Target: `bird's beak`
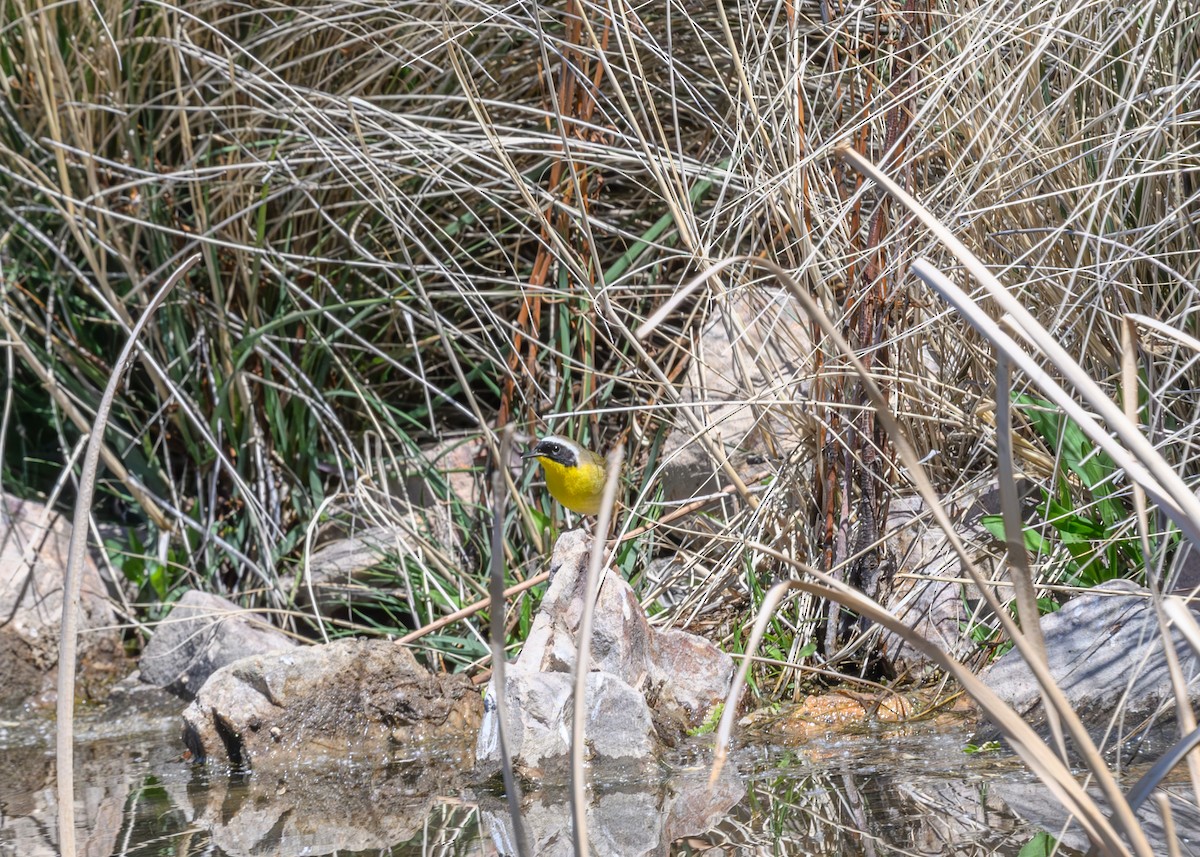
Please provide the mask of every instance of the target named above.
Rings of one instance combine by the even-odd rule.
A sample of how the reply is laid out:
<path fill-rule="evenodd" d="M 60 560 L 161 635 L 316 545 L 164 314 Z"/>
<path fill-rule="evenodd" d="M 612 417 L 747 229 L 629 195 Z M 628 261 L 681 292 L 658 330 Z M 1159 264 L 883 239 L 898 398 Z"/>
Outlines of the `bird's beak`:
<path fill-rule="evenodd" d="M 522 454 L 521 457 L 524 460 L 535 458 L 540 454 L 535 446 L 535 448 L 527 451 Z"/>

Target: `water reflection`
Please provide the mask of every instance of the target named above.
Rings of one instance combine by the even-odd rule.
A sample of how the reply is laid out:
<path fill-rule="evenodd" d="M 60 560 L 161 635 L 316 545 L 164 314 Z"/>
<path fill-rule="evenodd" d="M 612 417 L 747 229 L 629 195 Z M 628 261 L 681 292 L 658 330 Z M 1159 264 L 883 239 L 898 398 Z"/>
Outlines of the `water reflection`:
<path fill-rule="evenodd" d="M 219 853 L 230 855 L 313 855 L 351 852 L 386 853 L 396 845 L 420 838 L 436 817 L 456 830 L 472 826 L 469 813 L 454 812 L 463 802 L 454 797 L 457 760 L 434 758 L 374 768 L 358 763 L 315 771 L 281 771 L 266 775 L 227 776 L 215 771 L 199 772 L 183 793 L 173 795 L 177 807 L 182 805 L 196 827 L 206 830 Z"/>
<path fill-rule="evenodd" d="M 921 733 L 892 730 L 863 735 L 808 739 L 801 747 L 758 745 L 740 750 L 728 774 L 709 791 L 705 753 L 675 758 L 655 777 L 623 782 L 619 774 L 593 786 L 589 816 L 594 854 L 601 855 L 781 854 L 860 855 L 1016 855 L 1035 831 L 1015 819 L 995 797 L 994 782 L 1024 783 L 1028 778 L 1011 759 L 964 755 L 966 731 Z M 175 717 L 163 717 L 136 730 L 102 718 L 83 734 L 76 754 L 81 853 L 94 857 L 113 855 L 257 856 L 511 854 L 511 825 L 503 798 L 463 773 L 460 761 L 449 757 L 397 760 L 378 766 L 357 762 L 325 770 L 242 775 L 190 765 L 182 758 Z M 0 856 L 31 857 L 57 854 L 51 730 L 45 725 L 0 734 Z M 528 786 L 522 812 L 534 855 L 570 854 L 570 815 L 564 789 Z"/>
<path fill-rule="evenodd" d="M 109 730 L 92 728 L 83 734 L 75 749 L 76 785 L 77 853 L 83 857 L 101 857 L 128 852 L 130 826 L 146 793 L 160 777 L 184 780 L 191 778 L 191 766 L 185 763 L 177 746 L 178 729 L 151 728 L 139 723 L 137 732 L 117 738 Z M 39 723 L 16 730 L 11 727 L 0 730 L 0 854 L 4 857 L 53 857 L 58 854 L 57 803 L 52 725 Z M 179 830 L 179 824 L 169 824 L 164 832 L 170 836 Z"/>
<path fill-rule="evenodd" d="M 831 855 L 1017 855 L 1035 831 L 1014 817 L 994 795 L 992 783 L 1005 778 L 1026 779 L 1024 771 L 1012 759 L 965 755 L 965 733 L 882 730 L 871 734 L 812 739 L 802 747 L 763 746 L 743 751 L 742 763 L 749 771 L 746 797 L 708 840 L 729 848 L 752 848 L 747 853 L 793 853 Z M 700 850 L 677 850 L 678 854 L 711 853 Z"/>
<path fill-rule="evenodd" d="M 618 771 L 603 771 L 600 781 L 591 783 L 589 793 L 592 799 L 586 814 L 589 843 L 595 857 L 634 857 L 671 854 L 674 841 L 705 834 L 722 820 L 744 795 L 743 779 L 731 768 L 709 787 L 708 767 L 682 763 L 678 758 L 650 783 L 644 776 L 623 782 Z M 530 854 L 546 857 L 573 854 L 571 812 L 566 784 L 531 791 L 522 804 L 522 820 Z M 481 819 L 498 854 L 515 854 L 515 835 L 506 802 L 501 795 L 480 800 Z"/>

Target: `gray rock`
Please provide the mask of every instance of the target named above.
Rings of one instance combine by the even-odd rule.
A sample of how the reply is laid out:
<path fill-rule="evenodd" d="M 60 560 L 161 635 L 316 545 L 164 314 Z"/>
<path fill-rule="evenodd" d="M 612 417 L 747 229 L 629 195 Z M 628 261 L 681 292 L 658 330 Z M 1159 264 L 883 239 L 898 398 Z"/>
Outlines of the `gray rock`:
<path fill-rule="evenodd" d="M 971 619 L 967 604 L 980 598 L 973 586 L 962 582 L 966 575 L 943 530 L 933 522 L 921 497 L 915 496 L 891 500 L 886 537 L 886 548 L 898 573 L 884 605 L 902 622 L 923 638 L 957 659 L 962 660 L 976 650 L 976 643 L 965 633 Z M 948 509 L 952 519 L 960 523 L 955 529 L 976 563 L 986 573 L 990 573 L 992 537 L 978 522 L 980 514 L 991 511 L 995 491 L 986 491 L 959 501 Z M 919 678 L 940 668 L 900 636 L 891 632 L 883 632 L 881 639 L 882 651 L 896 672 Z"/>
<path fill-rule="evenodd" d="M 364 585 L 375 575 L 375 570 L 399 556 L 410 542 L 408 531 L 402 526 L 379 526 L 359 531 L 353 535 L 330 542 L 313 551 L 309 559 L 307 574 L 309 579 L 298 587 L 293 594 L 297 603 L 305 607 L 315 607 L 322 614 L 328 614 L 344 608 L 352 602 L 360 603 L 371 600 L 374 587 Z"/>
<path fill-rule="evenodd" d="M 535 671 L 569 672 L 573 670 L 577 651 L 577 632 L 582 615 L 586 570 L 592 540 L 581 530 L 573 530 L 563 534 L 556 543 L 551 563 L 551 580 L 517 663 Z M 642 688 L 648 674 L 652 630 L 630 586 L 615 573 L 609 573 L 602 582 L 597 596 L 589 668 L 613 674 L 635 688 Z"/>
<path fill-rule="evenodd" d="M 468 434 L 450 439 L 421 450 L 419 459 L 409 462 L 410 467 L 417 467 L 419 472 L 411 476 L 405 484 L 406 496 L 417 509 L 445 509 L 447 496 L 466 506 L 473 506 L 483 502 L 481 473 L 488 454 L 488 447 L 481 434 Z M 431 489 L 430 470 L 444 480 L 443 491 L 434 493 Z M 444 544 L 450 544 L 457 540 L 458 536 L 445 533 Z M 453 522 L 447 519 L 443 523 L 446 528 L 453 529 Z M 518 456 L 513 461 L 519 467 L 524 467 Z"/>
<path fill-rule="evenodd" d="M 515 665 L 506 675 L 506 693 L 510 723 L 510 753 L 516 768 L 526 775 L 544 776 L 548 769 L 561 773 L 569 756 L 573 699 L 573 675 L 565 672 L 542 673 Z M 585 737 L 593 761 L 626 763 L 650 760 L 659 749 L 649 709 L 640 693 L 611 673 L 593 672 L 588 674 Z M 480 731 L 477 755 L 479 761 L 498 765 L 500 760 L 498 737 L 498 708 L 489 701 Z"/>
<path fill-rule="evenodd" d="M 600 584 L 594 616 L 585 737 L 596 760 L 636 759 L 649 763 L 664 744 L 672 744 L 684 730 L 701 725 L 714 705 L 724 699 L 734 674 L 732 659 L 704 640 L 681 630 L 660 631 L 651 627 L 630 586 L 615 573 L 608 573 Z M 506 691 L 513 745 L 509 751 L 517 770 L 539 773 L 566 760 L 573 710 L 571 698 L 591 538 L 580 529 L 560 535 L 551 560 L 551 581 L 519 657 L 507 671 L 509 685 Z M 479 764 L 494 771 L 500 764 L 497 711 L 491 700 L 476 750 Z M 488 689 L 489 700 L 495 699 L 494 682 Z"/>
<path fill-rule="evenodd" d="M 1129 581 L 1113 580 L 1072 599 L 1057 612 L 1042 617 L 1041 625 L 1046 645 L 1050 672 L 1073 708 L 1096 738 L 1112 730 L 1107 745 L 1124 742 L 1127 732 L 1162 710 L 1174 710 L 1174 697 L 1166 665 L 1163 645 L 1148 592 Z M 1040 725 L 1044 719 L 1038 687 L 1030 669 L 1014 648 L 981 675 L 987 685 L 1023 716 Z M 1200 702 L 1196 679 L 1200 671 L 1200 660 L 1180 635 L 1174 633 L 1173 644 L 1190 691 L 1193 707 Z M 1161 720 L 1168 741 L 1175 730 L 1173 715 Z"/>
<path fill-rule="evenodd" d="M 797 427 L 789 418 L 788 409 L 770 409 L 752 403 L 753 391 L 786 390 L 791 397 L 805 398 L 811 385 L 814 352 L 807 322 L 801 318 L 787 290 L 758 288 L 741 292 L 711 312 L 695 343 L 697 349 L 680 390 L 681 399 L 709 429 L 709 435 L 731 459 L 742 464 L 748 455 L 771 455 L 794 448 L 798 444 Z M 662 484 L 666 501 L 682 501 L 714 491 L 728 481 L 687 422 L 680 421 L 664 443 Z M 773 438 L 779 448 L 764 443 L 763 436 Z"/>
<path fill-rule="evenodd" d="M 388 486 L 390 505 L 384 511 L 374 507 L 364 518 L 388 523 L 355 530 L 320 546 L 311 553 L 307 570 L 308 580 L 302 580 L 291 594 L 297 603 L 326 614 L 346 609 L 349 605 L 362 605 L 393 597 L 391 593 L 378 596 L 378 568 L 396 568 L 407 557 L 420 555 L 422 563 L 429 560 L 429 545 L 435 545 L 437 554 L 453 557 L 460 556 L 464 548 L 461 529 L 454 518 L 453 508 L 459 504 L 473 506 L 482 501 L 479 455 L 487 450 L 480 435 L 473 435 L 441 443 L 406 461 L 406 477 Z M 519 457 L 514 456 L 514 463 L 521 464 Z"/>
<path fill-rule="evenodd" d="M 197 758 L 260 769 L 307 763 L 367 759 L 377 763 L 397 752 L 410 753 L 413 745 L 469 748 L 482 715 L 482 698 L 466 676 L 436 676 L 419 665 L 407 650 L 387 641 L 342 640 L 328 644 L 242 659 L 214 672 L 184 713 L 184 742 Z"/>
<path fill-rule="evenodd" d="M 214 671 L 244 657 L 288 650 L 296 647 L 296 642 L 269 624 L 261 614 L 245 610 L 223 597 L 191 590 L 180 598 L 166 619 L 158 625 L 139 662 L 141 678 L 144 682 L 164 689 L 190 700 Z"/>
<path fill-rule="evenodd" d="M 64 579 L 72 527 L 67 519 L 39 504 L 0 494 L 0 706 L 0 710 L 11 710 L 29 703 L 52 704 L 57 675 L 59 635 L 62 613 Z M 124 654 L 118 620 L 110 604 L 104 583 L 91 556 L 85 556 L 82 571 L 80 602 L 78 606 L 78 648 L 77 695 L 92 701 L 103 701 L 110 686 L 133 667 Z"/>
<path fill-rule="evenodd" d="M 723 702 L 731 684 L 734 670 L 732 659 L 710 642 L 696 635 L 676 629 L 659 630 L 654 628 L 650 661 L 650 677 L 656 709 L 690 728 L 698 727 L 717 704 Z"/>
<path fill-rule="evenodd" d="M 1046 831 L 1051 831 L 1060 844 L 1081 853 L 1089 849 L 1090 843 L 1085 832 L 1041 782 L 1024 784 L 1002 781 L 992 785 L 993 792 L 1016 815 Z M 1178 786 L 1161 790 L 1168 798 L 1179 853 L 1185 857 L 1198 857 L 1200 850 L 1195 839 L 1200 827 L 1200 816 L 1190 791 L 1179 794 L 1182 790 Z M 1151 847 L 1154 854 L 1166 855 L 1171 853 L 1162 816 L 1155 800 L 1151 799 L 1142 804 L 1136 812 L 1137 820 Z M 1096 789 L 1089 789 L 1089 795 L 1102 807 L 1105 814 L 1111 816 L 1111 810 L 1101 794 Z"/>

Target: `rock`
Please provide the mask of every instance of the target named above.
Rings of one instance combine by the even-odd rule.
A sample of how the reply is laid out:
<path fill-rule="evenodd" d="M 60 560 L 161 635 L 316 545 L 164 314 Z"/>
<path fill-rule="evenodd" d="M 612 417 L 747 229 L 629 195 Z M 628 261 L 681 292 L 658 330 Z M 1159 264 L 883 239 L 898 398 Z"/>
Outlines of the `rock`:
<path fill-rule="evenodd" d="M 71 532 L 70 521 L 41 505 L 0 494 L 0 679 L 0 711 L 16 709 L 28 703 L 52 703 L 56 683 L 63 586 Z M 78 647 L 77 694 L 90 701 L 103 701 L 109 687 L 133 666 L 124 654 L 119 623 L 109 602 L 106 587 L 91 556 L 84 556 L 78 613 Z"/>
<path fill-rule="evenodd" d="M 685 602 L 698 583 L 678 555 L 669 555 L 649 560 L 643 571 L 642 578 L 647 591 L 658 593 L 655 604 L 664 610 L 670 610 Z"/>
<path fill-rule="evenodd" d="M 891 500 L 886 531 L 886 548 L 898 572 L 893 588 L 884 605 L 902 622 L 922 637 L 956 659 L 962 660 L 976 650 L 977 645 L 966 632 L 970 622 L 967 603 L 979 597 L 973 586 L 962 582 L 966 575 L 943 530 L 933 522 L 922 498 L 915 496 Z M 971 496 L 947 509 L 952 520 L 959 522 L 956 531 L 986 575 L 990 571 L 990 561 L 987 551 L 994 542 L 992 536 L 977 522 L 982 514 L 991 512 L 998 501 L 995 489 Z M 881 637 L 881 650 L 895 672 L 919 679 L 940 668 L 898 635 L 886 630 Z"/>
<path fill-rule="evenodd" d="M 573 676 L 566 672 L 540 672 L 521 666 L 513 666 L 506 675 L 506 692 L 510 722 L 510 753 L 517 768 L 527 776 L 544 777 L 550 768 L 556 773 L 563 773 L 570 751 L 570 725 L 573 712 Z M 602 671 L 588 674 L 585 735 L 590 757 L 603 762 L 636 763 L 652 758 L 658 745 L 649 709 L 642 695 L 616 676 Z M 497 707 L 489 697 L 476 756 L 494 762 L 499 762 Z"/>
<path fill-rule="evenodd" d="M 1118 729 L 1132 729 L 1162 709 L 1174 711 L 1174 697 L 1163 652 L 1163 646 L 1148 591 L 1127 580 L 1112 580 L 1072 599 L 1057 612 L 1043 616 L 1041 622 L 1051 674 L 1093 737 L 1099 740 L 1110 727 L 1119 708 Z M 1013 648 L 981 675 L 986 684 L 1026 719 L 1041 727 L 1044 719 L 1038 687 L 1028 666 Z M 1200 691 L 1193 680 L 1200 672 L 1200 659 L 1178 632 L 1173 631 L 1173 643 L 1185 679 L 1191 683 L 1190 695 L 1193 707 L 1200 703 Z M 1139 734 L 1144 753 L 1171 740 L 1177 735 L 1173 716 L 1159 716 L 1159 735 Z M 1118 732 L 1108 738 L 1108 746 L 1123 744 L 1127 736 Z"/>
<path fill-rule="evenodd" d="M 166 619 L 158 625 L 139 662 L 141 678 L 146 683 L 166 689 L 190 701 L 211 674 L 221 667 L 247 656 L 283 651 L 297 647 L 296 642 L 269 624 L 263 615 L 242 609 L 236 604 L 219 596 L 190 590 L 179 599 Z"/>
<path fill-rule="evenodd" d="M 475 506 L 483 501 L 479 476 L 486 461 L 487 447 L 481 434 L 471 434 L 464 437 L 458 437 L 421 450 L 421 460 L 425 465 L 420 472 L 409 479 L 406 485 L 407 496 L 416 507 L 426 509 L 445 507 L 448 497 L 465 506 Z M 440 495 L 433 491 L 429 472 L 430 468 L 444 480 L 444 492 Z"/>
<path fill-rule="evenodd" d="M 696 351 L 680 390 L 683 406 L 692 408 L 730 459 L 743 465 L 750 456 L 777 457 L 794 448 L 800 440 L 789 409 L 768 409 L 748 403 L 748 391 L 774 389 L 788 390 L 793 397 L 806 398 L 811 385 L 814 352 L 807 322 L 802 319 L 786 289 L 748 289 L 712 311 L 695 341 Z M 666 439 L 662 455 L 664 466 L 661 479 L 665 501 L 680 501 L 710 493 L 728 482 L 688 423 L 681 421 Z M 764 436 L 773 439 L 779 448 L 764 440 Z"/>
<path fill-rule="evenodd" d="M 710 642 L 693 634 L 676 629 L 654 630 L 651 643 L 649 676 L 655 700 L 655 708 L 690 728 L 698 727 L 716 705 L 723 702 L 731 684 L 733 672 L 733 660 Z"/>
<path fill-rule="evenodd" d="M 569 672 L 573 670 L 578 646 L 576 633 L 581 619 L 591 541 L 581 529 L 563 534 L 556 543 L 551 563 L 551 580 L 517 663 L 534 671 Z M 616 574 L 609 574 L 601 584 L 597 598 L 591 645 L 590 668 L 614 674 L 633 687 L 641 687 L 648 676 L 652 630 L 630 586 Z"/>
<path fill-rule="evenodd" d="M 365 585 L 373 576 L 377 584 L 377 569 L 386 563 L 394 561 L 412 541 L 407 529 L 402 526 L 379 526 L 360 531 L 351 536 L 332 541 L 313 551 L 308 564 L 309 583 L 301 583 L 293 594 L 298 604 L 307 608 L 315 605 L 321 614 L 329 615 L 345 608 L 352 603 L 360 603 L 371 600 L 374 587 Z"/>
<path fill-rule="evenodd" d="M 630 586 L 614 572 L 606 574 L 597 595 L 589 669 L 587 716 L 584 734 L 596 762 L 636 759 L 645 764 L 686 730 L 702 724 L 714 705 L 724 699 L 733 676 L 733 659 L 702 639 L 680 630 L 661 631 L 651 627 Z M 551 581 L 520 655 L 507 671 L 506 696 L 510 718 L 511 756 L 516 770 L 539 775 L 565 761 L 571 733 L 573 673 L 578 647 L 577 634 L 582 615 L 591 539 L 582 529 L 564 533 L 556 543 L 551 562 Z M 500 765 L 494 682 L 488 689 L 489 702 L 476 751 L 479 764 L 494 771 Z"/>
<path fill-rule="evenodd" d="M 844 693 L 836 692 L 808 695 L 800 702 L 784 706 L 781 711 L 776 704 L 743 717 L 739 723 L 747 732 L 774 743 L 801 744 L 816 738 L 838 734 L 861 734 L 868 724 L 877 723 L 901 724 L 910 719 L 915 712 L 930 709 L 914 695 L 914 699 L 895 693 Z M 936 695 L 928 701 L 934 703 L 938 701 Z"/>
<path fill-rule="evenodd" d="M 465 676 L 436 676 L 420 666 L 406 649 L 386 641 L 343 640 L 281 653 L 244 658 L 214 672 L 184 713 L 184 742 L 196 757 L 256 769 L 276 768 L 299 762 L 313 763 L 367 759 L 377 763 L 397 752 L 412 753 L 413 746 L 468 747 L 479 725 L 484 707 L 479 693 Z"/>
<path fill-rule="evenodd" d="M 307 581 L 301 581 L 292 594 L 297 604 L 308 607 L 314 603 L 323 615 L 340 612 L 351 606 L 370 605 L 377 597 L 379 567 L 395 567 L 410 555 L 428 556 L 427 546 L 433 544 L 445 556 L 460 556 L 464 550 L 463 533 L 454 511 L 458 505 L 475 506 L 481 502 L 480 457 L 487 448 L 478 434 L 443 442 L 408 459 L 405 478 L 389 486 L 390 514 L 373 507 L 367 515 L 370 520 L 388 519 L 395 522 L 356 530 L 316 548 L 310 555 Z M 521 464 L 519 456 L 514 456 L 514 463 Z"/>

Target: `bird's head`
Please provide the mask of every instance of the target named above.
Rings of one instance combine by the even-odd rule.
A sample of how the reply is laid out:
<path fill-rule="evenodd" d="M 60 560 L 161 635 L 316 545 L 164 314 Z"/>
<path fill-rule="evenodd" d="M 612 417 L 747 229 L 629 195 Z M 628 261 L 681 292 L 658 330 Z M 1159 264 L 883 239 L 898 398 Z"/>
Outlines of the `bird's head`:
<path fill-rule="evenodd" d="M 581 449 L 575 442 L 565 437 L 554 435 L 549 435 L 540 439 L 533 448 L 523 454 L 522 459 L 536 459 L 554 462 L 564 467 L 571 468 L 579 465 L 581 458 Z"/>

